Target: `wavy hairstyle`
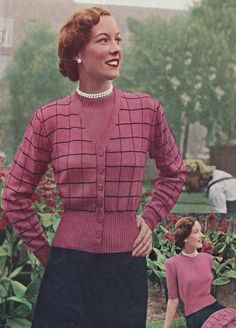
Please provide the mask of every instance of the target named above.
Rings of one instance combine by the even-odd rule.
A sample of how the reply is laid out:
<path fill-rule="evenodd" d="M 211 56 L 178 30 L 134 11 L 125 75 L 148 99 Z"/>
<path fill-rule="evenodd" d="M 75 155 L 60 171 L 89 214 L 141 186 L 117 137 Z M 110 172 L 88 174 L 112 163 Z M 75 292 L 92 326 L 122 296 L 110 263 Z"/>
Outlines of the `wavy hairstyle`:
<path fill-rule="evenodd" d="M 185 245 L 185 239 L 190 235 L 192 231 L 192 227 L 194 226 L 196 220 L 195 218 L 191 216 L 186 216 L 188 217 L 183 217 L 179 219 L 175 225 L 175 233 L 174 231 L 175 242 L 176 246 L 181 247 L 179 248 L 183 249 Z"/>
<path fill-rule="evenodd" d="M 69 78 L 72 81 L 78 81 L 79 79 L 78 64 L 75 59 L 80 51 L 89 40 L 91 35 L 91 31 L 94 26 L 99 23 L 101 16 L 111 16 L 111 13 L 107 10 L 102 8 L 96 7 L 91 7 L 89 8 L 84 8 L 77 11 L 67 18 L 64 24 L 61 28 L 59 32 L 58 39 L 58 64 L 60 73 L 64 76 Z"/>

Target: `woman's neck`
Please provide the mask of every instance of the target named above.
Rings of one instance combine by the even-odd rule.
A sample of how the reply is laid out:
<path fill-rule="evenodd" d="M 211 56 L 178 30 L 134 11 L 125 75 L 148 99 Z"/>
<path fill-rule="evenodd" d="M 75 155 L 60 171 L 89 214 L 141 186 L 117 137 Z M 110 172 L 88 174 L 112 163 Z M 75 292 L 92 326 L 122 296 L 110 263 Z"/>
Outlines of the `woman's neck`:
<path fill-rule="evenodd" d="M 79 81 L 78 86 L 79 90 L 80 90 L 85 93 L 90 94 L 95 94 L 103 92 L 107 90 L 109 90 L 109 87 L 110 89 L 112 85 L 111 81 L 107 81 L 103 83 L 93 83 L 81 81 Z"/>
<path fill-rule="evenodd" d="M 188 249 L 184 248 L 183 250 L 182 248 L 182 254 L 187 257 L 195 257 L 198 253 L 196 249 Z"/>

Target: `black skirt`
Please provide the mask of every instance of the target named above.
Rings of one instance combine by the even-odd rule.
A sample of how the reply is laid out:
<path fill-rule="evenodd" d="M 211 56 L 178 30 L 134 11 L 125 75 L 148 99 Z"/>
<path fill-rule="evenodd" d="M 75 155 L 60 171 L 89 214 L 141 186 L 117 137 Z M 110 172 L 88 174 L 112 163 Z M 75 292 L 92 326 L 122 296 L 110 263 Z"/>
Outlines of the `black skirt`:
<path fill-rule="evenodd" d="M 131 253 L 98 254 L 53 247 L 51 253 L 43 278 L 37 301 L 33 319 L 32 328 L 125 328 L 144 328 L 146 323 L 147 297 L 147 269 L 145 257 L 132 257 Z"/>
<path fill-rule="evenodd" d="M 201 328 L 201 327 L 204 323 L 210 316 L 212 314 L 221 309 L 226 308 L 217 301 L 216 302 L 199 310 L 200 311 L 195 312 L 188 316 L 186 316 L 186 318 L 187 328 Z"/>

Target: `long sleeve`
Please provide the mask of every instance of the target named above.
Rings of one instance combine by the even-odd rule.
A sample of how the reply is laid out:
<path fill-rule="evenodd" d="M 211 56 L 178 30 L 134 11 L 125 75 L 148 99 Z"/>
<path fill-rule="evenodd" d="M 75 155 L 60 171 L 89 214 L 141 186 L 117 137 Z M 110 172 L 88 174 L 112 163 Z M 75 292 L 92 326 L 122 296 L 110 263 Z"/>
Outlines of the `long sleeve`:
<path fill-rule="evenodd" d="M 151 229 L 154 229 L 156 225 L 161 219 L 165 218 L 176 202 L 182 189 L 186 176 L 186 169 L 184 164 L 174 136 L 170 129 L 166 120 L 164 111 L 161 105 L 157 103 L 154 122 L 151 131 L 149 152 L 150 158 L 154 159 L 159 173 L 155 183 L 152 198 L 145 208 L 142 216 L 145 220 Z"/>
<path fill-rule="evenodd" d="M 46 172 L 50 157 L 50 149 L 42 120 L 41 111 L 39 110 L 33 114 L 25 132 L 22 142 L 17 152 L 9 173 L 4 190 L 3 197 L 3 207 L 9 220 L 15 232 L 23 241 L 27 249 L 33 252 L 42 264 L 45 265 L 49 253 L 50 247 L 47 241 L 42 227 L 37 216 L 31 199 L 36 187 L 42 176 Z"/>

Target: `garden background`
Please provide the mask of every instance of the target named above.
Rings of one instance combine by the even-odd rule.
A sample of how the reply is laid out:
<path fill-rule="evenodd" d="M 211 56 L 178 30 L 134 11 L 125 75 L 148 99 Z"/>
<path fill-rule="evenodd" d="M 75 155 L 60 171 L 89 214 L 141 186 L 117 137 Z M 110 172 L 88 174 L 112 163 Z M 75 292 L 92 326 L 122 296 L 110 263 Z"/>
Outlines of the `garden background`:
<path fill-rule="evenodd" d="M 1 212 L 0 227 L 0 328 L 30 328 L 32 316 L 43 271 L 37 259 L 25 249 L 20 239 L 16 237 L 3 212 Z M 213 255 L 213 282 L 212 291 L 215 296 L 224 295 L 223 300 L 226 306 L 236 308 L 236 221 L 234 216 L 210 213 L 198 214 L 193 215 L 199 219 L 205 236 L 201 252 L 207 252 Z M 153 234 L 153 250 L 147 259 L 149 282 L 148 327 L 163 327 L 163 322 L 167 297 L 164 262 L 168 258 L 178 253 L 179 249 L 174 246 L 174 225 L 179 217 L 190 213 L 174 214 L 172 213 L 158 225 Z M 51 243 L 63 209 L 56 186 L 52 170 L 49 170 L 38 186 L 32 198 L 33 202 L 46 234 L 47 238 Z M 178 317 L 174 327 L 184 327 L 182 306 L 178 313 Z M 143 195 L 139 210 L 141 212 L 147 200 L 147 191 Z M 4 180 L 2 178 L 0 187 L 2 188 Z M 227 294 L 221 291 L 226 287 Z"/>
<path fill-rule="evenodd" d="M 160 99 L 164 106 L 171 127 L 175 134 L 184 158 L 189 154 L 188 142 L 191 123 L 201 122 L 207 129 L 206 144 L 209 149 L 213 149 L 208 160 L 212 164 L 221 163 L 217 167 L 236 175 L 236 153 L 235 149 L 236 139 L 236 57 L 236 5 L 234 0 L 201 0 L 192 10 L 175 13 L 166 19 L 161 13 L 154 10 L 144 15 L 142 10 L 136 11 L 143 19 L 128 17 L 126 8 L 126 25 L 129 29 L 129 40 L 124 39 L 124 57 L 121 75 L 115 84 L 131 92 L 146 92 Z M 8 1 L 0 0 L 0 11 L 4 19 L 0 19 L 0 50 L 1 62 L 11 51 L 11 59 L 5 69 L 0 81 L 0 152 L 0 185 L 2 190 L 9 165 L 20 142 L 27 123 L 33 111 L 40 105 L 58 97 L 62 97 L 75 89 L 75 85 L 59 76 L 57 69 L 56 46 L 56 25 L 49 20 L 30 18 L 17 46 L 5 46 L 11 26 L 9 18 L 14 12 L 14 5 L 21 10 L 22 20 L 27 14 L 27 6 L 34 6 L 32 1 Z M 236 258 L 236 240 L 235 225 L 236 215 L 226 216 L 211 214 L 211 207 L 204 193 L 190 193 L 183 191 L 170 216 L 158 226 L 154 234 L 154 249 L 148 260 L 150 290 L 151 300 L 161 299 L 161 308 L 165 306 L 165 281 L 164 260 L 178 252 L 173 243 L 173 224 L 179 216 L 192 213 L 199 218 L 206 236 L 203 251 L 211 252 L 214 257 L 214 277 L 213 292 L 219 295 L 224 290 L 228 290 L 228 300 L 235 300 Z M 17 328 L 30 328 L 30 322 L 43 270 L 33 255 L 27 252 L 22 243 L 14 234 L 1 209 L 0 226 L 0 327 Z M 37 211 L 48 238 L 51 242 L 63 210 L 54 181 L 53 172 L 49 171 L 41 182 L 32 198 Z M 47 9 L 54 4 L 55 8 L 65 5 L 66 1 L 50 1 L 51 5 L 46 1 L 34 1 L 37 6 L 45 7 L 44 17 L 48 16 Z M 152 183 L 148 178 L 144 183 L 144 193 L 140 206 L 140 212 L 148 199 Z M 105 6 L 113 12 L 119 24 L 124 22 L 116 6 Z M 159 320 L 155 327 L 163 327 L 163 309 L 160 318 L 149 312 L 149 320 Z M 82 5 L 67 2 L 67 6 L 62 7 L 69 13 Z M 225 156 L 211 154 L 222 154 L 217 150 L 230 149 Z M 184 327 L 182 321 L 175 326 Z M 160 306 L 152 302 L 160 311 Z M 4 30 L 5 22 L 8 29 Z M 236 308 L 236 303 L 230 305 Z"/>

